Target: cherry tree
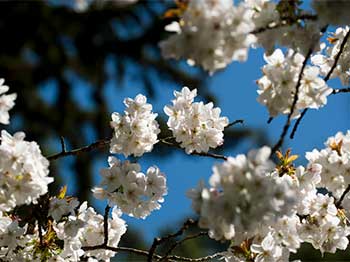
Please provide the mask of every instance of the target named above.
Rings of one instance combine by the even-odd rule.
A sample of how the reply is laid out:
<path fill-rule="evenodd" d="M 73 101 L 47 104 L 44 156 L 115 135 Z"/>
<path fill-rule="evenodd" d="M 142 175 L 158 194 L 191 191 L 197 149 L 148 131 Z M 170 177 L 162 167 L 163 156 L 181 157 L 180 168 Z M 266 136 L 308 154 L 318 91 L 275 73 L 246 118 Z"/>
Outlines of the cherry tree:
<path fill-rule="evenodd" d="M 273 147 L 252 148 L 249 153 L 229 156 L 212 153 L 213 148 L 225 147 L 224 130 L 244 121 L 239 119 L 231 120 L 213 102 L 205 103 L 197 98 L 198 89 L 186 86 L 174 91 L 174 99 L 164 103 L 164 113 L 169 117 L 166 124 L 170 136 L 162 138 L 156 112 L 143 94 L 124 99 L 125 111 L 111 113 L 110 124 L 113 136 L 79 148 L 67 151 L 64 137 L 61 138 L 61 152 L 45 157 L 36 141 L 26 141 L 24 132 L 9 133 L 5 129 L 1 131 L 0 158 L 0 260 L 7 261 L 109 261 L 120 251 L 139 255 L 144 261 L 208 261 L 218 259 L 226 261 L 289 261 L 290 253 L 296 253 L 303 243 L 309 243 L 323 254 L 346 250 L 349 244 L 350 172 L 350 131 L 330 134 L 323 147 L 305 153 L 306 166 L 297 166 L 293 163 L 298 157 L 289 151 L 280 151 L 289 132 L 292 140 L 306 112 L 312 109 L 327 110 L 327 97 L 349 93 L 350 65 L 349 17 L 350 5 L 348 1 L 311 1 L 312 10 L 303 9 L 299 1 L 246 0 L 235 3 L 231 0 L 177 0 L 177 8 L 168 10 L 163 16 L 174 20 L 164 28 L 170 34 L 158 44 L 165 59 L 186 60 L 189 65 L 201 67 L 212 75 L 236 61 L 247 61 L 249 48 L 264 48 L 265 65 L 261 69 L 261 77 L 256 81 L 258 101 L 267 108 L 271 120 L 284 115 L 287 119 Z M 131 157 L 140 157 L 152 151 L 160 143 L 188 154 L 218 159 L 208 183 L 200 180 L 197 188 L 188 189 L 187 195 L 199 219 L 188 219 L 176 233 L 156 237 L 148 250 L 118 246 L 127 229 L 126 222 L 121 218 L 122 214 L 143 219 L 160 209 L 168 194 L 166 175 L 157 166 L 143 167 Z M 101 180 L 90 190 L 94 198 L 107 201 L 104 214 L 98 214 L 86 201 L 80 202 L 78 198 L 68 195 L 65 186 L 55 195 L 47 189 L 54 180 L 48 169 L 50 163 L 58 159 L 94 151 L 102 148 L 111 154 L 100 172 Z M 157 252 L 158 246 L 183 235 L 191 225 L 199 225 L 212 240 L 230 242 L 229 249 L 203 257 L 185 257 L 172 254 L 175 248 L 184 242 L 204 234 L 185 237 L 175 243 L 163 254 Z M 9 125 L 11 110 L 21 93 L 12 93 L 2 78 L 0 84 L 0 123 Z M 104 5 L 104 1 L 77 0 L 68 5 L 77 12 L 84 12 L 92 5 Z M 327 83 L 333 78 L 339 78 L 343 88 L 334 88 Z M 114 0 L 116 5 L 134 4 L 134 0 Z M 31 211 L 33 216 L 24 215 L 23 208 Z M 118 155 L 123 155 L 130 160 L 121 161 Z"/>

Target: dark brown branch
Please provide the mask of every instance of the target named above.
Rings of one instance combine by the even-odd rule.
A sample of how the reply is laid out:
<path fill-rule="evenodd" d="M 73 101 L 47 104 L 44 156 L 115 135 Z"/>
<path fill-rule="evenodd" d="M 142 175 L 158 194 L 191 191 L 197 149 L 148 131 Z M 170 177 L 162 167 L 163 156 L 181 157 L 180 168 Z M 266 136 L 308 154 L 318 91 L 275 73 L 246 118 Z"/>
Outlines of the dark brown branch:
<path fill-rule="evenodd" d="M 228 128 L 235 125 L 239 123 L 242 124 L 244 124 L 244 120 L 243 119 L 239 119 L 237 120 L 236 120 L 228 124 L 225 128 Z"/>
<path fill-rule="evenodd" d="M 341 55 L 344 50 L 346 44 L 348 40 L 350 35 L 350 31 L 348 31 L 341 43 L 340 48 L 336 56 L 333 64 L 331 68 L 328 73 L 324 79 L 324 81 L 328 81 L 337 65 Z"/>
<path fill-rule="evenodd" d="M 191 235 L 188 236 L 181 240 L 175 242 L 168 250 L 163 257 L 159 260 L 160 262 L 166 260 L 173 250 L 180 245 L 185 242 L 189 240 L 194 239 L 199 237 L 208 235 L 208 233 L 206 232 L 199 232 L 199 233 Z"/>
<path fill-rule="evenodd" d="M 152 245 L 149 250 L 149 254 L 147 258 L 147 262 L 152 262 L 153 256 L 156 250 L 157 246 L 161 245 L 161 244 L 166 242 L 173 238 L 175 238 L 181 235 L 192 225 L 196 224 L 198 222 L 191 219 L 188 219 L 183 225 L 176 233 L 167 235 L 167 236 L 160 238 L 154 238 Z"/>
<path fill-rule="evenodd" d="M 295 123 L 290 136 L 291 140 L 292 138 L 293 140 L 298 127 L 299 126 L 301 121 L 304 117 L 308 110 L 308 108 L 307 108 L 303 110 L 300 116 L 296 121 L 296 123 Z"/>
<path fill-rule="evenodd" d="M 110 140 L 109 139 L 105 139 L 99 140 L 87 146 L 82 147 L 80 148 L 74 149 L 70 151 L 66 151 L 64 141 L 61 137 L 62 152 L 61 150 L 61 152 L 47 157 L 48 160 L 55 160 L 64 157 L 68 156 L 77 155 L 84 152 L 89 152 L 95 149 L 102 148 L 109 144 L 110 142 Z"/>
<path fill-rule="evenodd" d="M 278 141 L 274 146 L 272 150 L 271 154 L 274 154 L 282 145 L 284 141 L 284 139 L 289 129 L 291 122 L 292 116 L 295 110 L 296 105 L 299 97 L 299 90 L 304 70 L 306 66 L 307 62 L 311 55 L 313 51 L 313 47 L 311 47 L 308 52 L 304 60 L 300 71 L 295 89 L 295 92 L 291 108 L 287 118 L 287 120 L 283 128 L 283 130 Z"/>
<path fill-rule="evenodd" d="M 107 204 L 105 208 L 104 219 L 104 245 L 108 245 L 109 236 L 108 227 L 108 219 L 110 208 L 111 207 Z"/>
<path fill-rule="evenodd" d="M 342 194 L 338 201 L 336 201 L 335 206 L 338 208 L 340 208 L 342 204 L 342 202 L 347 194 L 350 192 L 350 184 L 349 184 Z"/>
<path fill-rule="evenodd" d="M 341 93 L 350 93 L 350 88 L 344 88 L 340 89 L 333 89 L 332 95 L 333 93 L 333 95 Z"/>

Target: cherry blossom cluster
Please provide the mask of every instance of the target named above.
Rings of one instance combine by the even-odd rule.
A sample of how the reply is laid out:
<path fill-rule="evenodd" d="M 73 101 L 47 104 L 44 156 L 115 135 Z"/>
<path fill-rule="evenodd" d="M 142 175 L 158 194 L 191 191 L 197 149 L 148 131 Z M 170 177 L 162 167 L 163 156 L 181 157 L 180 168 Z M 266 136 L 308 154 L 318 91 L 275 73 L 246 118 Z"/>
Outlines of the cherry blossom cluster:
<path fill-rule="evenodd" d="M 16 257 L 13 252 L 20 247 L 24 247 L 25 243 L 24 238 L 23 236 L 26 230 L 25 226 L 24 228 L 19 226 L 19 221 L 15 219 L 14 220 L 9 217 L 4 215 L 4 213 L 0 211 L 0 259 L 6 258 L 6 254 L 10 254 L 9 258 L 10 257 Z M 13 260 L 11 261 L 15 261 L 17 260 Z"/>
<path fill-rule="evenodd" d="M 209 229 L 209 235 L 217 240 L 228 239 L 237 242 L 241 242 L 246 238 L 250 238 L 254 236 L 262 225 L 273 224 L 281 217 L 289 213 L 296 200 L 290 181 L 282 178 L 275 178 L 269 175 L 274 166 L 269 159 L 271 151 L 269 147 L 264 147 L 259 150 L 251 151 L 248 156 L 240 155 L 234 158 L 230 157 L 222 164 L 214 166 L 213 171 L 214 172 L 209 181 L 211 187 L 207 188 L 202 185 L 198 188 L 189 191 L 187 195 L 193 200 L 193 207 L 196 212 L 200 214 L 199 226 Z"/>
<path fill-rule="evenodd" d="M 47 251 L 41 253 L 38 248 L 39 242 L 39 230 L 37 226 L 28 234 L 28 226 L 19 226 L 19 221 L 8 216 L 4 216 L 1 212 L 0 223 L 0 258 L 5 261 L 69 261 L 73 262 L 80 261 L 81 257 L 89 258 L 89 261 L 109 261 L 112 256 L 113 258 L 116 252 L 101 249 L 89 251 L 83 251 L 83 247 L 98 245 L 104 242 L 104 217 L 96 213 L 94 209 L 88 206 L 86 201 L 77 210 L 73 209 L 66 213 L 64 217 L 58 221 L 51 222 L 41 236 L 45 239 Z M 108 245 L 112 247 L 117 247 L 121 237 L 126 231 L 125 221 L 120 218 L 122 212 L 117 208 L 112 209 L 112 218 L 108 218 L 108 232 L 109 236 Z"/>
<path fill-rule="evenodd" d="M 8 92 L 9 88 L 8 86 L 4 85 L 5 80 L 1 78 L 0 81 L 0 123 L 3 124 L 9 124 L 9 115 L 8 111 L 13 108 L 13 107 L 15 104 L 15 102 L 14 102 L 17 96 L 16 94 L 6 94 L 4 93 Z"/>
<path fill-rule="evenodd" d="M 264 58 L 267 63 L 262 69 L 263 75 L 257 82 L 259 87 L 258 94 L 259 94 L 258 101 L 262 104 L 267 106 L 270 116 L 275 117 L 279 114 L 289 114 L 293 103 L 297 85 L 302 66 L 305 59 L 304 56 L 290 49 L 285 56 L 280 49 L 276 49 L 271 56 L 264 56 Z M 317 109 L 323 106 L 327 103 L 327 96 L 332 93 L 332 89 L 328 87 L 325 81 L 319 76 L 320 71 L 319 67 L 307 65 L 304 69 L 300 83 L 298 94 L 298 98 L 292 118 L 297 118 L 300 114 L 300 110 L 307 108 Z"/>
<path fill-rule="evenodd" d="M 110 148 L 110 153 L 122 153 L 126 157 L 130 155 L 139 156 L 143 155 L 145 152 L 149 152 L 153 149 L 153 145 L 158 142 L 157 136 L 160 132 L 159 126 L 156 120 L 157 114 L 152 113 L 152 105 L 147 103 L 146 97 L 140 94 L 135 97 L 135 99 L 127 98 L 124 101 L 126 108 L 124 115 L 114 112 L 112 115 L 111 127 L 115 130 L 111 141 Z"/>
<path fill-rule="evenodd" d="M 83 247 L 102 244 L 105 240 L 104 219 L 108 220 L 108 246 L 117 247 L 121 237 L 126 231 L 125 221 L 120 218 L 122 212 L 116 206 L 112 212 L 112 218 L 105 218 L 97 213 L 90 207 L 88 208 L 86 202 L 79 206 L 79 201 L 72 197 L 65 197 L 65 189 L 58 196 L 48 197 L 48 185 L 55 180 L 49 176 L 49 162 L 42 154 L 37 142 L 24 140 L 25 136 L 24 132 L 17 132 L 13 136 L 3 129 L 1 132 L 0 159 L 0 261 L 79 261 L 83 257 L 88 258 L 88 261 L 107 261 L 114 256 L 115 252 L 101 249 L 88 251 L 84 251 Z M 2 105 L 0 113 L 2 122 L 7 123 L 9 119 L 8 111 L 14 104 L 15 94 L 1 96 Z M 155 187 L 159 184 L 159 170 L 149 168 L 147 184 L 150 192 L 157 194 Z M 35 217 L 34 222 L 17 214 L 16 208 L 23 208 L 25 216 L 29 216 L 32 212 Z M 2 85 L 5 81 L 1 79 L 0 90 L 2 94 L 8 91 L 8 87 Z M 39 210 L 40 207 L 48 210 Z M 165 183 L 165 178 L 161 182 Z"/>
<path fill-rule="evenodd" d="M 180 8 L 182 13 L 178 22 L 174 22 L 165 27 L 167 31 L 175 33 L 165 40 L 160 43 L 162 53 L 165 58 L 186 59 L 190 65 L 199 65 L 211 73 L 223 68 L 233 61 L 246 61 L 248 54 L 249 47 L 263 46 L 270 55 L 276 45 L 283 45 L 295 50 L 301 54 L 305 55 L 308 51 L 319 39 L 321 35 L 320 31 L 323 24 L 318 21 L 308 20 L 303 20 L 298 18 L 299 12 L 294 13 L 289 17 L 279 10 L 275 2 L 267 0 L 245 0 L 236 5 L 231 0 L 215 1 L 205 1 L 193 0 L 188 2 L 187 6 Z"/>
<path fill-rule="evenodd" d="M 343 28 L 337 28 L 335 32 L 331 34 L 329 38 L 330 45 L 327 46 L 325 43 L 321 44 L 321 53 L 314 55 L 311 59 L 312 63 L 320 68 L 320 73 L 325 76 L 326 76 L 334 64 L 337 56 L 340 50 L 341 45 L 344 40 L 344 38 L 349 31 L 349 27 L 347 26 Z M 349 39 L 343 49 L 336 66 L 331 74 L 330 78 L 334 78 L 339 77 L 343 86 L 349 86 L 350 74 L 350 54 Z"/>
<path fill-rule="evenodd" d="M 323 161 L 310 161 L 306 169 L 302 166 L 295 168 L 291 162 L 297 157 L 288 155 L 280 157 L 281 163 L 276 166 L 269 160 L 270 154 L 270 148 L 264 147 L 259 150 L 251 151 L 248 156 L 242 155 L 229 159 L 221 164 L 214 166 L 214 172 L 209 181 L 211 187 L 207 189 L 201 181 L 199 188 L 190 190 L 187 195 L 192 199 L 193 209 L 200 215 L 199 226 L 209 229 L 209 236 L 218 240 L 226 239 L 231 240 L 232 245 L 223 255 L 226 261 L 288 261 L 290 253 L 296 253 L 303 241 L 312 244 L 314 248 L 324 252 L 335 253 L 338 249 L 345 250 L 349 243 L 348 238 L 350 231 L 346 210 L 342 209 L 335 201 L 341 197 L 334 193 L 322 182 L 324 175 L 323 167 L 327 168 Z M 338 147 L 332 151 L 338 151 L 349 160 L 350 130 L 346 136 L 340 133 L 328 139 L 327 144 Z M 328 181 L 337 175 L 338 170 L 346 169 L 349 161 L 339 163 L 333 167 L 332 173 L 328 172 Z M 332 194 L 321 194 L 318 189 L 325 186 Z M 348 182 L 343 181 L 342 187 L 343 193 Z M 347 200 L 341 205 L 346 206 Z M 318 152 L 312 151 L 313 156 Z M 341 145 L 344 149 L 339 147 L 339 140 Z M 308 152 L 307 157 L 311 157 Z"/>
<path fill-rule="evenodd" d="M 48 184 L 53 182 L 53 178 L 48 176 L 49 171 L 48 169 L 49 163 L 47 159 L 42 156 L 39 146 L 36 142 L 29 142 L 24 140 L 25 136 L 23 132 L 16 133 L 12 136 L 3 129 L 1 132 L 0 157 L 0 210 L 4 211 L 8 211 L 17 206 L 25 204 L 36 203 L 37 199 L 48 191 Z"/>
<path fill-rule="evenodd" d="M 330 191 L 335 198 L 339 198 L 345 190 L 347 185 L 350 184 L 350 130 L 345 135 L 341 132 L 339 132 L 333 137 L 328 138 L 325 144 L 327 147 L 319 151 L 320 150 L 315 149 L 311 152 L 306 152 L 306 157 L 310 163 L 316 163 L 322 166 L 320 186 L 325 188 Z M 344 205 L 345 203 L 348 201 L 344 201 Z"/>
<path fill-rule="evenodd" d="M 182 92 L 174 91 L 175 100 L 172 100 L 173 106 L 164 106 L 164 111 L 169 117 L 167 124 L 169 128 L 172 132 L 177 142 L 179 142 L 181 147 L 185 149 L 186 153 L 190 154 L 194 151 L 199 153 L 202 152 L 208 152 L 209 148 L 215 148 L 223 143 L 224 129 L 228 124 L 228 117 L 220 117 L 221 109 L 213 107 L 213 103 L 193 102 L 195 97 L 197 96 L 197 89 L 190 91 L 188 87 L 183 87 L 181 91 Z"/>
<path fill-rule="evenodd" d="M 136 163 L 131 163 L 128 161 L 122 162 L 114 157 L 108 157 L 109 168 L 103 169 L 101 171 L 102 180 L 99 187 L 95 187 L 93 190 L 94 196 L 98 199 L 107 199 L 110 206 L 118 206 L 122 212 L 134 217 L 141 218 L 147 217 L 152 211 L 161 207 L 160 203 L 164 201 L 163 197 L 167 194 L 166 179 L 165 177 L 156 166 L 149 167 L 145 175 L 140 171 L 141 169 L 140 165 Z"/>
<path fill-rule="evenodd" d="M 210 1 L 193 0 L 188 2 L 188 6 L 181 16 L 179 22 L 174 22 L 166 27 L 166 30 L 175 33 L 166 40 L 160 43 L 161 50 L 164 57 L 178 59 L 185 58 L 190 65 L 200 65 L 207 71 L 212 72 L 225 67 L 233 61 L 245 61 L 247 58 L 249 46 L 254 43 L 255 37 L 248 33 L 253 30 L 254 26 L 243 3 L 235 7 L 232 0 Z"/>
<path fill-rule="evenodd" d="M 88 207 L 85 201 L 79 208 L 77 212 L 72 214 L 66 219 L 61 222 L 53 225 L 58 239 L 64 241 L 64 250 L 55 259 L 59 261 L 79 261 L 79 258 L 83 256 L 87 257 L 96 258 L 92 261 L 108 261 L 115 256 L 115 252 L 109 250 L 97 249 L 99 250 L 84 251 L 82 247 L 98 245 L 104 243 L 104 217 L 101 215 L 96 213 L 92 207 Z M 108 245 L 112 247 L 117 247 L 121 237 L 126 231 L 126 225 L 124 220 L 120 218 L 121 214 L 120 210 L 116 206 L 112 211 L 112 219 L 108 217 Z"/>

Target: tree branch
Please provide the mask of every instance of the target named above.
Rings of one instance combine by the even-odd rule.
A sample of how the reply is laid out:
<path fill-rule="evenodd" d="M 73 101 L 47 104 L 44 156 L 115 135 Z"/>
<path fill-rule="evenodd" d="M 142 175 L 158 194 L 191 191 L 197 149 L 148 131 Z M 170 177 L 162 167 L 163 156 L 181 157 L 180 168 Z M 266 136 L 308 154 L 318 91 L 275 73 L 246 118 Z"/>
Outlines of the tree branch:
<path fill-rule="evenodd" d="M 230 123 L 225 127 L 228 128 L 235 125 L 239 123 L 243 125 L 244 124 L 244 120 L 243 119 L 240 119 L 236 120 Z"/>
<path fill-rule="evenodd" d="M 167 235 L 167 236 L 160 238 L 154 238 L 152 245 L 149 250 L 149 254 L 147 260 L 147 262 L 152 262 L 153 256 L 154 252 L 155 253 L 157 246 L 161 245 L 161 244 L 170 240 L 171 239 L 181 235 L 189 228 L 189 226 L 193 225 L 197 223 L 198 222 L 191 219 L 188 219 L 183 225 L 176 233 Z"/>
<path fill-rule="evenodd" d="M 341 89 L 333 89 L 332 94 L 333 95 L 341 93 L 350 93 L 350 88 L 343 88 Z"/>
<path fill-rule="evenodd" d="M 350 192 L 350 184 L 349 184 L 342 194 L 338 201 L 336 201 L 335 206 L 338 208 L 341 206 L 342 202 L 347 194 Z"/>
<path fill-rule="evenodd" d="M 306 66 L 307 62 L 311 55 L 313 50 L 313 47 L 311 47 L 308 52 L 304 60 L 300 71 L 295 89 L 295 92 L 290 112 L 288 115 L 287 120 L 283 128 L 282 132 L 278 141 L 274 146 L 271 151 L 271 155 L 279 149 L 282 145 L 284 141 L 284 139 L 287 133 L 291 123 L 292 116 L 295 110 L 296 105 L 299 97 L 299 90 L 304 70 Z"/>
<path fill-rule="evenodd" d="M 84 152 L 89 152 L 95 149 L 102 148 L 109 144 L 110 142 L 110 140 L 109 139 L 105 139 L 99 140 L 87 146 L 82 147 L 80 148 L 74 149 L 70 151 L 66 151 L 66 147 L 64 141 L 61 136 L 61 140 L 62 150 L 61 152 L 47 157 L 48 160 L 55 160 L 64 157 L 68 156 L 77 155 Z"/>
<path fill-rule="evenodd" d="M 349 30 L 343 39 L 338 52 L 336 56 L 333 64 L 331 68 L 328 73 L 324 79 L 325 82 L 327 82 L 331 76 L 333 72 L 337 65 L 341 55 L 344 50 L 346 44 L 349 38 L 350 34 L 350 30 Z"/>
<path fill-rule="evenodd" d="M 166 260 L 171 253 L 176 247 L 189 240 L 197 238 L 201 236 L 204 236 L 209 234 L 206 232 L 199 232 L 199 233 L 191 235 L 188 236 L 181 240 L 175 242 L 168 250 L 163 257 L 159 260 L 160 262 Z"/>
<path fill-rule="evenodd" d="M 110 208 L 111 207 L 107 204 L 105 208 L 104 219 L 104 245 L 108 245 L 109 236 L 108 233 L 109 235 L 108 228 L 108 219 Z"/>

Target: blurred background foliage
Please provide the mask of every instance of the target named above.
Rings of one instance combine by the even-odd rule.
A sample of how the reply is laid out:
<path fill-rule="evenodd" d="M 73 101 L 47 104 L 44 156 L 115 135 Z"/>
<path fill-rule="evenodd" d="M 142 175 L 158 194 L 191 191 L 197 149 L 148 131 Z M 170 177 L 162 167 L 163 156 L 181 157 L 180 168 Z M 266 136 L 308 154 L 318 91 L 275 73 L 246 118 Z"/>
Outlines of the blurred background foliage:
<path fill-rule="evenodd" d="M 111 137 L 109 123 L 112 110 L 106 101 L 111 91 L 107 91 L 107 84 L 113 86 L 112 92 L 117 95 L 124 88 L 131 88 L 125 85 L 126 77 L 138 82 L 145 95 L 154 99 L 159 98 L 153 82 L 168 84 L 197 88 L 203 100 L 215 102 L 220 107 L 220 103 L 207 87 L 207 75 L 199 69 L 188 68 L 182 63 L 162 59 L 157 43 L 166 37 L 163 27 L 173 18 L 163 18 L 164 12 L 175 4 L 171 1 L 142 1 L 126 6 L 119 6 L 112 3 L 93 6 L 84 12 L 77 12 L 67 7 L 37 0 L 39 1 L 0 1 L 0 31 L 2 38 L 0 46 L 0 72 L 13 92 L 18 94 L 15 108 L 11 111 L 12 121 L 10 128 L 11 132 L 22 130 L 26 132 L 28 140 L 38 141 L 46 156 L 60 151 L 60 135 L 64 138 L 69 149 L 85 146 L 99 139 Z M 74 194 L 81 201 L 91 198 L 90 191 L 94 174 L 93 163 L 106 154 L 107 149 L 79 155 L 70 159 L 69 178 L 80 183 L 75 183 Z M 218 243 L 204 236 L 186 242 L 175 249 L 174 254 L 197 257 L 208 255 L 227 248 L 227 243 Z M 257 146 L 268 143 L 265 134 L 259 130 L 235 126 L 225 131 L 225 148 L 235 147 L 241 139 L 252 139 Z M 67 162 L 63 159 L 50 163 L 51 174 L 55 179 L 55 184 L 51 186 L 51 192 L 57 192 L 59 187 L 66 183 L 62 174 L 67 171 Z M 147 249 L 149 248 L 138 232 L 129 227 L 127 235 L 122 238 L 122 246 Z M 152 157 L 167 157 L 175 151 L 157 144 Z M 304 261 L 320 261 L 320 255 L 314 256 L 307 247 L 297 257 L 307 259 Z M 115 261 L 142 261 L 145 259 L 125 254 L 118 254 Z M 161 137 L 166 137 L 171 134 L 166 129 L 166 121 L 160 113 Z M 172 225 L 164 229 L 161 235 L 176 231 L 184 220 L 179 218 L 179 225 Z M 185 234 L 189 235 L 199 232 L 199 228 L 192 228 Z M 165 252 L 172 243 L 159 247 L 158 251 Z M 123 97 L 118 97 L 121 102 Z"/>

